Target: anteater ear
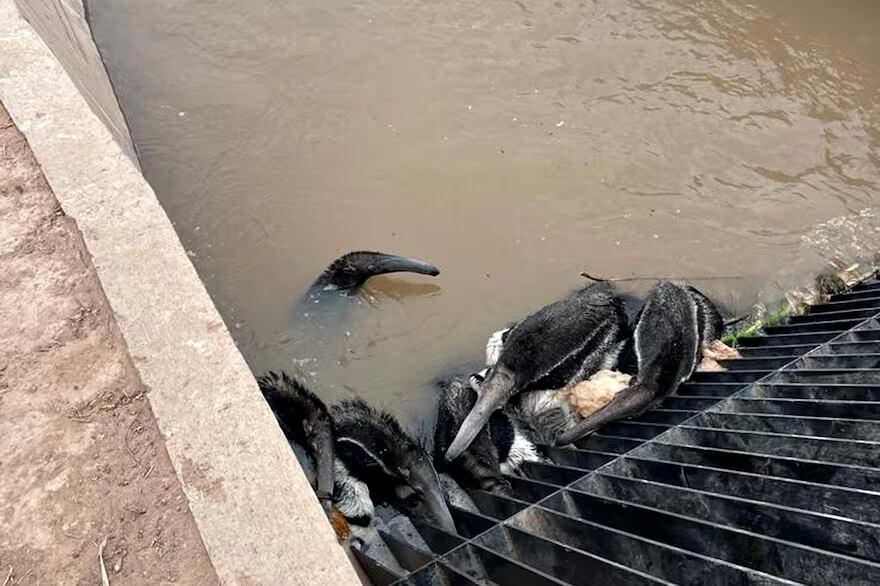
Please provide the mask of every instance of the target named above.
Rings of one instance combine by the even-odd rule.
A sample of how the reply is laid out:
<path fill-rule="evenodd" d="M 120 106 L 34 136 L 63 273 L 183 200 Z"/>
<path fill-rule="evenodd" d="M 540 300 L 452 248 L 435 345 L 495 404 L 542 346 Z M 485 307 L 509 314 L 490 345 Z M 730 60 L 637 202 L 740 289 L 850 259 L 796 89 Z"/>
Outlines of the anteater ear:
<path fill-rule="evenodd" d="M 362 443 L 352 438 L 343 436 L 336 439 L 336 455 L 345 465 L 354 477 L 365 480 L 371 478 L 389 477 L 394 476 L 379 457 Z"/>

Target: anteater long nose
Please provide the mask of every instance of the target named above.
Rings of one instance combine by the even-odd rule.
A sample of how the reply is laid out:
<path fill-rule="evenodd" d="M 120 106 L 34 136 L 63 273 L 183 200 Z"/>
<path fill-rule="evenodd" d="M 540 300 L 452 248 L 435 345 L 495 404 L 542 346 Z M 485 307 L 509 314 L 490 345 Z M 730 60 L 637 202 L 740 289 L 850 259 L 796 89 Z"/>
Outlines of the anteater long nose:
<path fill-rule="evenodd" d="M 451 462 L 458 458 L 471 444 L 480 431 L 484 428 L 492 414 L 503 406 L 507 399 L 509 385 L 491 375 L 480 388 L 480 394 L 475 404 L 462 423 L 456 436 L 446 452 L 445 458 L 447 462 Z"/>
<path fill-rule="evenodd" d="M 398 272 L 410 272 L 432 276 L 436 276 L 440 274 L 439 268 L 433 265 L 423 261 L 411 258 L 387 254 L 379 254 L 377 259 L 374 263 L 377 269 L 376 274 L 382 274 Z"/>

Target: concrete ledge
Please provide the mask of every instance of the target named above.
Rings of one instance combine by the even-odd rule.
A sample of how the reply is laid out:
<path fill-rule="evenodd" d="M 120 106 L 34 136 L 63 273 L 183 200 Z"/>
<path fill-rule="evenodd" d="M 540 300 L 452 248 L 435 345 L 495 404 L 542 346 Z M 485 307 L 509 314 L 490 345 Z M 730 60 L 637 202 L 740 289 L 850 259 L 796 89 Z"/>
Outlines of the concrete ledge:
<path fill-rule="evenodd" d="M 86 11 L 82 0 L 16 0 L 16 4 L 24 17 L 47 44 L 70 77 L 95 114 L 110 131 L 123 152 L 139 167 L 136 151 L 101 57 L 92 39 L 91 29 L 86 19 Z"/>
<path fill-rule="evenodd" d="M 149 388 L 148 398 L 207 551 L 221 581 L 228 584 L 359 584 L 359 580 L 334 535 L 243 360 L 149 185 L 91 109 L 46 45 L 19 14 L 12 0 L 0 0 L 0 98 L 26 137 L 64 211 L 77 222 L 142 382 Z"/>

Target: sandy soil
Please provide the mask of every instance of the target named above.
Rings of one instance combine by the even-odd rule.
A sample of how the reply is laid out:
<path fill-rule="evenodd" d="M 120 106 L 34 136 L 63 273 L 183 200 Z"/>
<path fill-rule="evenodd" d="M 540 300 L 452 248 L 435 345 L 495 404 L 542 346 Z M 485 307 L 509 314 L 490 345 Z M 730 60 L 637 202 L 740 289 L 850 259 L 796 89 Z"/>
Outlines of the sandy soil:
<path fill-rule="evenodd" d="M 170 464 L 153 417 L 74 220 L 64 215 L 24 139 L 0 104 L 0 350 L 0 584 L 102 584 L 99 546 L 106 540 L 102 558 L 111 584 L 212 584 L 218 582 L 189 511 L 188 504 Z"/>

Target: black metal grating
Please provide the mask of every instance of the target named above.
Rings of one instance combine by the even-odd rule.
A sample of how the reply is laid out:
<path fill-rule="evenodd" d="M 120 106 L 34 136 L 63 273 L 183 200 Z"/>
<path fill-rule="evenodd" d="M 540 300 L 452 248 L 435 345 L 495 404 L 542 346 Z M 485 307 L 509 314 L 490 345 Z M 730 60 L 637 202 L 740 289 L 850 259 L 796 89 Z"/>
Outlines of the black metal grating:
<path fill-rule="evenodd" d="M 485 493 L 473 494 L 481 515 L 453 508 L 458 536 L 424 524 L 416 525 L 431 551 L 420 551 L 387 535 L 389 547 L 409 574 L 401 575 L 359 555 L 375 584 L 729 584 L 880 584 L 880 281 L 870 280 L 782 325 L 765 329 L 764 335 L 741 340 L 742 359 L 728 362 L 726 372 L 699 373 L 659 407 L 634 420 L 616 423 L 574 446 L 549 450 L 554 464 L 527 465 L 524 478 L 510 477 L 516 496 L 514 500 Z"/>

